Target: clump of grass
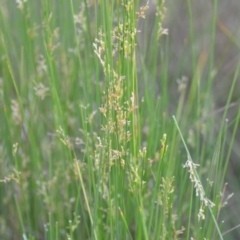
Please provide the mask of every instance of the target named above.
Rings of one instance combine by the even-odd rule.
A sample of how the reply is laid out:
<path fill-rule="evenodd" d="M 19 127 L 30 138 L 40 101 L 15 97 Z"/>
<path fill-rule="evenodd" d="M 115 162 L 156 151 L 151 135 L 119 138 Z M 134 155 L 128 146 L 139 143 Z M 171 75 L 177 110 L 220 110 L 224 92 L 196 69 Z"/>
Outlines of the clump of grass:
<path fill-rule="evenodd" d="M 235 126 L 227 156 L 227 161 L 224 161 L 224 149 L 228 125 L 223 121 L 217 136 L 213 129 L 215 115 L 205 116 L 205 107 L 209 108 L 212 100 L 204 94 L 204 89 L 199 86 L 200 73 L 193 79 L 189 94 L 186 76 L 176 82 L 175 89 L 179 88 L 179 101 L 175 109 L 171 109 L 171 99 L 168 81 L 168 43 L 167 30 L 164 26 L 164 18 L 167 13 L 164 1 L 158 1 L 156 15 L 157 21 L 153 28 L 150 53 L 154 53 L 150 64 L 144 60 L 147 53 L 139 49 L 138 40 L 145 35 L 137 29 L 140 18 L 145 19 L 150 3 L 130 0 L 118 1 L 63 1 L 57 3 L 43 0 L 39 2 L 30 1 L 4 2 L 0 15 L 1 30 L 0 49 L 2 53 L 0 64 L 0 100 L 3 113 L 0 117 L 2 138 L 0 144 L 0 192 L 1 196 L 0 239 L 167 239 L 223 239 L 221 210 L 223 206 L 224 179 L 240 116 L 239 112 L 233 124 Z M 186 158 L 180 139 L 184 141 L 188 161 L 183 165 Z M 157 76 L 161 76 L 160 90 L 152 92 L 158 85 Z M 207 91 L 211 95 L 211 83 L 213 79 L 209 77 Z M 225 118 L 232 94 L 231 90 L 223 118 Z M 231 88 L 233 89 L 238 75 L 238 68 Z M 173 122 L 170 111 L 174 111 L 177 115 Z M 191 151 L 197 162 L 193 163 L 190 157 Z M 189 150 L 184 140 L 188 138 Z M 9 21 L 14 15 L 17 21 Z M 198 165 L 198 174 L 194 168 Z M 207 206 L 211 211 L 204 211 Z M 189 172 L 183 168 L 188 166 Z"/>

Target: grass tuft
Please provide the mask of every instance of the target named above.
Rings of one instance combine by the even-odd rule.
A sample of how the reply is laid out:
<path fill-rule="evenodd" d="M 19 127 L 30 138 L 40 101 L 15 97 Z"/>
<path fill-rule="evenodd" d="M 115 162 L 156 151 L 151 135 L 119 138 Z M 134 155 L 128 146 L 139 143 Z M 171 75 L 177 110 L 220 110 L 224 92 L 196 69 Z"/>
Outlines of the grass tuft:
<path fill-rule="evenodd" d="M 216 75 L 214 49 L 218 1 L 214 1 L 213 16 L 209 24 L 211 40 L 210 51 L 194 47 L 198 36 L 194 29 L 194 17 L 191 2 L 187 1 L 189 20 L 189 44 L 191 60 L 188 73 L 183 67 L 185 59 L 180 59 L 179 65 L 173 70 L 171 29 L 165 28 L 169 10 L 164 0 L 152 1 L 124 0 L 40 1 L 19 0 L 15 1 L 2 0 L 0 12 L 0 103 L 2 113 L 0 117 L 0 197 L 0 239 L 48 240 L 65 239 L 166 239 L 224 239 L 225 235 L 237 230 L 224 223 L 224 209 L 228 209 L 227 201 L 231 198 L 226 181 L 232 150 L 236 151 L 236 138 L 240 115 L 240 110 L 227 122 L 228 111 L 238 104 L 234 93 L 239 77 L 240 60 L 237 65 L 227 100 L 223 108 L 216 109 L 213 94 Z"/>

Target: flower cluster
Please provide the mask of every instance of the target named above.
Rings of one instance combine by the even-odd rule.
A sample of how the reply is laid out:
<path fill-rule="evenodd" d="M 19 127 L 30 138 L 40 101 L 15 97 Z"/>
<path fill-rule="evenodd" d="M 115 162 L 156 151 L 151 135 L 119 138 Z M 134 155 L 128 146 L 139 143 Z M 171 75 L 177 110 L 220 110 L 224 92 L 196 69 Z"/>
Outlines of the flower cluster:
<path fill-rule="evenodd" d="M 167 9 L 166 10 L 165 4 L 165 0 L 162 0 L 161 3 L 161 5 L 157 7 L 157 9 L 156 16 L 157 16 L 159 20 L 158 21 L 158 38 L 159 40 L 162 35 L 168 35 L 168 29 L 163 27 L 163 24 L 162 24 L 165 18 Z"/>
<path fill-rule="evenodd" d="M 196 170 L 197 166 L 200 166 L 197 164 L 193 163 L 189 155 L 189 157 L 187 161 L 184 165 L 184 166 L 182 167 L 190 169 L 188 171 L 190 175 L 189 177 L 191 181 L 192 182 L 194 183 L 194 187 L 196 191 L 196 196 L 198 196 L 200 197 L 201 205 L 198 215 L 198 219 L 200 220 L 204 220 L 205 219 L 204 210 L 205 207 L 213 207 L 216 205 L 208 199 L 205 195 L 205 193 L 202 185 L 198 177 Z"/>

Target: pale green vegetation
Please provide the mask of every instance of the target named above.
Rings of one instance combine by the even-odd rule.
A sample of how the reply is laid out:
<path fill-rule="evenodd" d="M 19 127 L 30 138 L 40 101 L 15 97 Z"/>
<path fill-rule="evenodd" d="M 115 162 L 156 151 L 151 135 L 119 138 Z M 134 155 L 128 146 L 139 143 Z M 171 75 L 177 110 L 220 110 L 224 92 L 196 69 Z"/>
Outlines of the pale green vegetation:
<path fill-rule="evenodd" d="M 163 1 L 159 0 L 157 4 L 156 18 L 151 35 L 138 31 L 139 22 L 147 25 L 144 18 L 148 10 L 148 1 L 119 0 L 113 1 L 104 0 L 58 1 L 49 0 L 33 1 L 2 1 L 0 12 L 0 104 L 1 108 L 0 172 L 0 240 L 29 239 L 94 239 L 98 240 L 117 239 L 153 239 L 170 240 L 183 239 L 200 240 L 229 239 L 226 232 L 229 228 L 222 213 L 227 206 L 226 202 L 230 197 L 225 184 L 225 177 L 240 116 L 239 110 L 232 123 L 226 120 L 239 70 L 237 66 L 228 98 L 221 115 L 215 113 L 212 86 L 214 79 L 214 44 L 210 45 L 209 59 L 199 58 L 193 47 L 189 66 L 194 76 L 188 81 L 186 77 L 179 76 L 179 80 L 170 78 L 168 32 L 164 25 L 164 18 L 168 14 Z M 209 29 L 214 43 L 217 5 L 215 0 Z M 148 48 L 142 49 L 139 40 L 150 38 Z M 190 49 L 194 41 L 194 32 L 190 31 Z M 216 132 L 215 124 L 220 115 L 222 121 Z M 191 1 L 186 1 L 189 9 L 191 23 Z M 175 98 L 171 97 L 172 88 L 177 89 Z M 234 130 L 231 136 L 227 135 L 230 125 Z"/>

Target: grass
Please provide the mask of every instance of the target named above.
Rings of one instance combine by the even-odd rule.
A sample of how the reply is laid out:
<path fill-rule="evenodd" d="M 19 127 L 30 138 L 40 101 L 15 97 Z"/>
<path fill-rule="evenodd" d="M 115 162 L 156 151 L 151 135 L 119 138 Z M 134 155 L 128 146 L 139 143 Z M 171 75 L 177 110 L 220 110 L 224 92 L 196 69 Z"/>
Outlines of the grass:
<path fill-rule="evenodd" d="M 240 60 L 236 69 L 221 118 L 214 112 L 213 83 L 215 30 L 217 15 L 217 1 L 215 0 L 210 28 L 211 46 L 209 58 L 194 49 L 195 37 L 191 1 L 187 1 L 189 15 L 192 80 L 180 76 L 177 82 L 171 77 L 176 73 L 169 72 L 171 47 L 164 21 L 167 12 L 164 1 L 158 0 L 157 15 L 150 35 L 145 31 L 139 32 L 138 27 L 149 24 L 145 16 L 149 11 L 147 2 L 127 0 L 119 1 L 60 1 L 19 1 L 3 1 L 0 13 L 0 50 L 1 54 L 0 67 L 1 138 L 0 143 L 0 239 L 99 239 L 230 239 L 229 226 L 224 220 L 223 210 L 229 197 L 225 180 L 240 116 L 239 108 L 231 122 L 225 121 L 232 102 L 234 89 L 239 76 Z"/>

